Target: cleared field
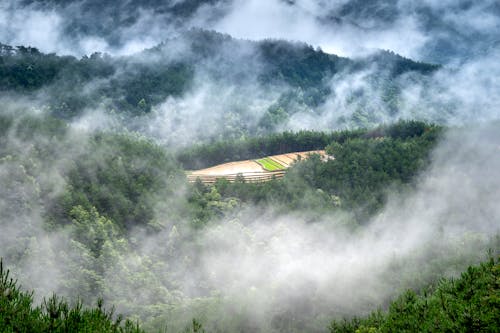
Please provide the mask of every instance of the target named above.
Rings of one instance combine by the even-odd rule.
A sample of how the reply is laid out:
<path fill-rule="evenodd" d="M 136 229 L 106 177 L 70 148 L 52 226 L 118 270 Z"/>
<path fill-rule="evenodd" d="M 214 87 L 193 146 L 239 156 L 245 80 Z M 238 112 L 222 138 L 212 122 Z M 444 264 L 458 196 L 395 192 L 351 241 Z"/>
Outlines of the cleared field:
<path fill-rule="evenodd" d="M 215 183 L 217 179 L 222 178 L 232 182 L 236 181 L 238 178 L 248 182 L 263 182 L 282 177 L 286 174 L 286 169 L 299 159 L 304 159 L 313 154 L 319 154 L 323 159 L 330 158 L 321 150 L 313 151 L 299 152 L 269 156 L 262 159 L 239 161 L 221 164 L 209 168 L 187 172 L 187 177 L 189 182 L 194 182 L 199 178 L 203 183 L 210 184 Z"/>
<path fill-rule="evenodd" d="M 286 167 L 280 163 L 280 162 L 269 157 L 267 157 L 265 158 L 256 160 L 256 162 L 260 164 L 265 170 L 270 171 L 277 171 L 284 170 Z"/>
<path fill-rule="evenodd" d="M 313 154 L 317 154 L 319 155 L 325 160 L 332 157 L 328 157 L 328 156 L 324 150 L 316 150 L 314 151 L 296 152 L 284 154 L 270 156 L 268 157 L 276 161 L 287 168 L 291 166 L 292 164 L 298 160 L 307 158 L 311 155 Z"/>
<path fill-rule="evenodd" d="M 207 184 L 211 184 L 215 183 L 219 179 L 225 179 L 231 182 L 236 181 L 239 177 L 245 181 L 253 183 L 269 181 L 269 180 L 281 178 L 285 175 L 286 171 L 282 171 L 270 172 L 265 171 L 258 173 L 247 173 L 243 174 L 241 173 L 236 174 L 214 175 L 188 174 L 188 182 L 195 182 L 198 178 L 203 183 Z"/>

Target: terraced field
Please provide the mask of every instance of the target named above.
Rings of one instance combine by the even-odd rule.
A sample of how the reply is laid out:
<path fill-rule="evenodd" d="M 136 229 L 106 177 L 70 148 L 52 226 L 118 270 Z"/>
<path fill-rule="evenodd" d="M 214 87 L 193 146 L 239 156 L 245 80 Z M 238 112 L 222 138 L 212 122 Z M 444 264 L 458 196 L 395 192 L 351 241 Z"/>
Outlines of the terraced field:
<path fill-rule="evenodd" d="M 245 182 L 263 182 L 282 177 L 285 175 L 287 169 L 297 160 L 307 158 L 312 154 L 319 154 L 325 159 L 329 158 L 323 150 L 316 151 L 296 152 L 292 153 L 270 156 L 255 160 L 248 160 L 232 162 L 218 165 L 209 168 L 187 172 L 188 181 L 194 182 L 199 178 L 203 183 L 210 184 L 215 183 L 216 179 L 223 178 L 233 183 L 237 178 L 244 179 Z"/>
<path fill-rule="evenodd" d="M 266 158 L 256 160 L 257 163 L 262 166 L 262 168 L 268 171 L 280 171 L 285 169 L 285 166 L 270 157 L 266 157 Z"/>

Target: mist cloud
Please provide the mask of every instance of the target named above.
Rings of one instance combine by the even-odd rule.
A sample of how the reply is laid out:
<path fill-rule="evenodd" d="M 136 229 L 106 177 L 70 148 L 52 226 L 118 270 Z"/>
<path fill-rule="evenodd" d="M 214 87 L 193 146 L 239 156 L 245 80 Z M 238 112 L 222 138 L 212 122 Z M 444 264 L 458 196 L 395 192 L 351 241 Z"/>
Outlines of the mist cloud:
<path fill-rule="evenodd" d="M 460 1 L 425 1 L 418 4 L 404 0 L 386 2 L 376 1 L 365 4 L 354 1 L 339 1 L 329 2 L 309 0 L 291 1 L 272 0 L 267 2 L 234 0 L 230 1 L 215 1 L 190 9 L 181 19 L 171 10 L 182 2 L 166 2 L 162 11 L 146 5 L 137 7 L 133 12 L 134 1 L 129 1 L 116 6 L 117 17 L 107 15 L 109 8 L 105 7 L 99 15 L 94 15 L 95 6 L 87 1 L 76 1 L 63 6 L 49 3 L 42 5 L 35 1 L 27 5 L 14 1 L 4 2 L 0 7 L 0 16 L 5 18 L 0 34 L 0 41 L 5 43 L 34 45 L 47 52 L 53 51 L 65 54 L 85 54 L 102 51 L 117 55 L 133 54 L 167 40 L 162 53 L 163 61 L 171 62 L 191 56 L 186 35 L 180 32 L 193 27 L 213 29 L 238 37 L 251 39 L 278 38 L 303 41 L 320 46 L 326 51 L 361 59 L 379 49 L 388 49 L 413 58 L 447 63 L 429 79 L 409 73 L 396 79 L 401 93 L 396 105 L 386 106 L 383 87 L 370 84 L 377 68 L 369 68 L 357 73 L 341 72 L 330 78 L 330 95 L 323 104 L 313 107 L 295 104 L 288 106 L 289 119 L 275 130 L 290 130 L 310 129 L 325 130 L 363 126 L 402 119 L 418 119 L 445 124 L 460 124 L 497 119 L 499 103 L 496 92 L 500 87 L 497 77 L 498 38 L 494 32 L 500 28 L 500 9 L 498 3 L 489 0 L 472 3 Z M 169 97 L 153 107 L 154 114 L 133 128 L 166 141 L 164 133 L 173 134 L 181 142 L 191 142 L 200 138 L 195 133 L 208 129 L 213 136 L 221 135 L 221 124 L 248 120 L 250 125 L 258 123 L 271 105 L 275 104 L 283 93 L 296 94 L 291 87 L 282 86 L 271 89 L 259 87 L 255 78 L 264 70 L 257 51 L 244 49 L 242 41 L 221 50 L 217 58 L 197 63 L 195 85 L 183 96 Z M 232 79 L 243 73 L 244 79 L 230 84 L 222 84 L 203 72 L 220 66 L 219 74 Z M 134 61 L 155 63 L 157 59 L 138 54 Z M 222 104 L 210 96 L 223 96 Z M 245 55 L 232 56 L 231 52 L 240 52 Z M 119 73 L 126 76 L 128 67 Z M 100 86 L 97 80 L 90 88 Z M 70 13 L 82 12 L 81 17 Z"/>
<path fill-rule="evenodd" d="M 242 211 L 237 219 L 222 220 L 201 232 L 194 245 L 183 246 L 175 240 L 184 238 L 181 221 L 171 221 L 180 231 L 169 228 L 159 235 L 138 237 L 140 257 L 150 257 L 155 262 L 165 262 L 171 275 L 178 276 L 181 282 L 178 287 L 182 294 L 209 302 L 218 299 L 214 304 L 215 316 L 221 318 L 228 312 L 247 319 L 255 325 L 255 329 L 268 330 L 277 329 L 276 322 L 281 317 L 300 322 L 306 318 L 317 318 L 319 327 L 325 327 L 332 317 L 359 315 L 378 307 L 404 288 L 422 288 L 420 277 L 439 279 L 440 275 L 455 276 L 472 260 L 480 260 L 486 256 L 486 249 L 493 236 L 500 232 L 498 221 L 500 213 L 497 203 L 500 196 L 500 165 L 498 123 L 491 125 L 450 131 L 434 152 L 432 166 L 418 178 L 417 188 L 403 197 L 398 195 L 390 198 L 386 208 L 365 227 L 353 231 L 342 226 L 342 214 L 325 216 L 317 223 L 306 222 L 296 214 L 275 215 L 270 206 L 268 211 L 248 209 Z M 204 319 L 210 328 L 210 320 L 193 305 L 184 319 L 193 316 Z M 148 290 L 136 290 L 122 282 L 120 290 L 127 290 L 131 294 L 148 295 Z M 119 275 L 120 270 L 111 270 L 110 276 Z"/>
<path fill-rule="evenodd" d="M 74 238 L 79 222 L 51 231 L 46 230 L 37 183 L 45 181 L 56 182 L 51 198 L 62 192 L 67 165 L 84 150 L 87 133 L 95 128 L 79 124 L 53 147 L 58 153 L 52 164 L 39 166 L 34 178 L 16 159 L 5 157 L 0 161 L 0 180 L 3 190 L 0 199 L 2 229 L 0 255 L 10 261 L 21 252 L 13 269 L 22 284 L 36 290 L 39 299 L 54 291 L 72 298 L 93 290 L 93 283 L 98 283 L 107 302 L 116 304 L 118 311 L 130 315 L 141 313 L 150 321 L 161 320 L 181 328 L 194 317 L 200 318 L 207 327 L 214 325 L 213 319 L 233 315 L 247 323 L 252 331 L 277 329 L 291 318 L 308 329 L 322 330 L 332 318 L 365 313 L 384 303 L 406 287 L 422 288 L 421 281 L 436 278 L 442 275 L 454 276 L 468 265 L 484 258 L 493 236 L 499 233 L 500 209 L 497 204 L 500 197 L 500 134 L 498 121 L 488 124 L 450 130 L 433 153 L 431 166 L 416 179 L 416 189 L 405 195 L 390 196 L 386 207 L 362 228 L 345 228 L 346 212 L 324 216 L 314 223 L 305 220 L 302 214 L 277 214 L 271 205 L 264 210 L 244 207 L 234 216 L 215 221 L 204 230 L 192 231 L 187 220 L 158 214 L 155 218 L 165 229 L 154 235 L 138 228 L 131 233 L 130 239 L 120 238 L 103 244 L 102 255 L 97 258 Z M 8 145 L 26 153 L 27 158 L 33 152 L 31 144 L 10 137 Z M 96 266 L 102 269 L 102 280 L 92 273 Z M 206 96 L 202 94 L 200 105 L 204 105 Z M 111 225 L 102 220 L 102 226 L 107 228 Z M 181 188 L 176 195 L 185 195 Z M 207 303 L 212 312 L 206 313 Z"/>
<path fill-rule="evenodd" d="M 265 5 L 256 1 L 234 1 L 230 12 L 214 25 L 215 29 L 240 37 L 258 39 L 271 37 L 306 41 L 311 44 L 320 46 L 328 52 L 352 57 L 369 53 L 376 49 L 388 49 L 407 57 L 443 63 L 456 59 L 463 59 L 494 43 L 498 43 L 497 31 L 500 25 L 500 6 L 494 1 L 467 2 L 463 1 L 426 1 L 418 3 L 404 0 L 394 1 L 321 1 L 310 0 L 288 1 L 273 0 L 267 1 Z"/>
<path fill-rule="evenodd" d="M 313 45 L 319 46 L 326 52 L 344 56 L 357 56 L 369 54 L 379 49 L 389 49 L 406 56 L 413 56 L 425 42 L 427 38 L 419 29 L 414 18 L 410 16 L 398 19 L 389 26 L 365 28 L 349 20 L 338 23 L 334 17 L 324 17 L 325 13 L 330 13 L 340 8 L 343 3 L 310 1 L 297 1 L 292 5 L 284 1 L 275 0 L 267 2 L 264 6 L 260 1 L 235 1 L 232 5 L 232 11 L 212 27 L 215 29 L 242 38 L 248 38 L 256 40 L 268 38 L 274 38 L 305 41 Z"/>
<path fill-rule="evenodd" d="M 385 48 L 419 59 L 442 59 L 449 64 L 421 82 L 411 72 L 396 79 L 402 88 L 396 116 L 382 104 L 382 93 L 368 83 L 374 67 L 355 73 L 341 72 L 330 78 L 331 96 L 315 110 L 298 108 L 278 130 L 318 129 L 323 130 L 350 127 L 353 116 L 366 117 L 368 122 L 389 122 L 399 119 L 423 119 L 466 128 L 450 130 L 433 154 L 433 163 L 417 180 L 416 189 L 403 197 L 390 196 L 387 206 L 363 228 L 352 230 L 343 226 L 346 212 L 325 216 L 318 223 L 307 223 L 299 214 L 278 215 L 270 206 L 263 212 L 246 206 L 235 218 L 222 219 L 195 235 L 185 228 L 188 221 L 162 216 L 156 217 L 166 228 L 154 236 L 138 229 L 130 240 L 120 239 L 114 244 L 106 244 L 109 257 L 96 259 L 78 243 L 71 240 L 74 227 L 68 226 L 48 233 L 45 227 L 37 182 L 47 180 L 54 183 L 50 197 L 58 195 L 66 185 L 63 180 L 69 163 L 84 150 L 88 132 L 117 127 L 114 117 L 98 109 L 90 110 L 72 124 L 67 144 L 53 143 L 60 151 L 53 165 L 38 167 L 34 178 L 18 160 L 5 156 L 0 159 L 0 210 L 1 214 L 0 257 L 12 258 L 20 251 L 23 257 L 14 267 L 23 285 L 35 289 L 41 297 L 55 291 L 71 297 L 78 296 L 77 286 L 89 291 L 90 267 L 103 263 L 102 286 L 108 302 L 117 302 L 118 310 L 130 314 L 145 307 L 153 317 L 175 319 L 174 306 L 184 310 L 181 320 L 190 320 L 192 316 L 210 317 L 197 308 L 204 302 L 221 306 L 213 311 L 221 316 L 225 312 L 245 318 L 257 329 L 276 328 L 276 318 L 292 318 L 295 314 L 317 319 L 321 329 L 335 316 L 360 314 L 381 305 L 405 287 L 421 287 L 416 274 L 431 274 L 433 264 L 442 267 L 442 274 L 455 275 L 470 263 L 481 260 L 492 235 L 499 233 L 500 165 L 499 97 L 500 81 L 499 53 L 491 33 L 498 30 L 498 5 L 493 1 L 476 2 L 462 8 L 459 1 L 425 1 L 418 5 L 402 0 L 380 7 L 395 15 L 388 22 L 376 17 L 363 23 L 364 14 L 342 10 L 348 1 L 327 2 L 315 1 L 237 1 L 227 4 L 201 6 L 181 25 L 169 16 L 144 8 L 138 10 L 133 23 L 119 27 L 112 33 L 68 34 L 67 28 L 73 22 L 68 10 L 82 10 L 85 1 L 66 7 L 21 6 L 14 1 L 0 3 L 0 42 L 31 45 L 48 52 L 80 54 L 102 51 L 118 54 L 129 54 L 154 45 L 186 27 L 197 26 L 212 28 L 243 38 L 258 39 L 271 37 L 301 40 L 323 47 L 326 51 L 353 56 L 364 56 L 375 48 Z M 285 85 L 270 90 L 259 86 L 256 78 L 262 69 L 258 59 L 249 68 L 256 71 L 240 84 L 214 82 L 198 67 L 192 89 L 182 96 L 169 97 L 155 106 L 149 116 L 131 121 L 132 127 L 165 143 L 187 144 L 210 137 L 224 138 L 231 124 L 255 125 L 282 93 L 291 90 Z M 453 30 L 455 39 L 465 43 L 443 59 L 438 52 Z M 33 146 L 6 135 L 11 150 L 31 154 Z M 464 49 L 477 47 L 474 36 L 484 37 L 489 48 L 463 53 Z M 429 27 L 426 19 L 441 16 L 444 24 Z M 173 59 L 184 53 L 185 44 L 173 52 Z M 243 51 L 246 61 L 255 55 L 253 50 Z M 436 53 L 431 54 L 425 50 L 434 44 Z M 148 57 L 137 61 L 154 62 Z M 235 77 L 250 70 L 233 73 Z M 452 262 L 448 269 L 442 262 Z"/>
<path fill-rule="evenodd" d="M 42 50 L 49 52 L 59 52 L 64 51 L 59 42 L 63 37 L 62 25 L 63 19 L 55 10 L 50 10 L 44 11 L 33 9 L 28 7 L 21 10 L 17 10 L 15 1 L 3 1 L 0 5 L 0 42 L 6 44 L 36 46 Z"/>
<path fill-rule="evenodd" d="M 417 3 L 405 0 L 363 2 L 355 0 L 349 1 L 340 0 L 336 1 L 302 0 L 293 1 L 271 0 L 264 3 L 254 0 L 212 1 L 194 6 L 169 0 L 155 6 L 131 1 L 100 7 L 88 0 L 76 1 L 64 5 L 27 0 L 28 5 L 10 0 L 0 5 L 0 17 L 4 18 L 0 36 L 1 42 L 15 45 L 26 44 L 37 47 L 44 51 L 80 55 L 98 51 L 114 54 L 130 54 L 155 45 L 184 30 L 195 27 L 220 31 L 241 38 L 251 39 L 278 38 L 303 41 L 322 48 L 328 52 L 351 57 L 365 55 L 379 49 L 388 49 L 413 59 L 444 63 L 467 59 L 491 47 L 498 47 L 499 40 L 497 34 L 500 24 L 500 5 L 494 0 L 487 0 L 476 2 L 462 1 L 425 1 Z"/>

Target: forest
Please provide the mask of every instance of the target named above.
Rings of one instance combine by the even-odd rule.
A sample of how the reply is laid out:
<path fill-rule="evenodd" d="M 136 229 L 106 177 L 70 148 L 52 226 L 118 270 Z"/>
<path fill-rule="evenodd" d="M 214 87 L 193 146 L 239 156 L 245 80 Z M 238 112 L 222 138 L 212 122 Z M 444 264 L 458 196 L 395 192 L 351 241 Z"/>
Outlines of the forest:
<path fill-rule="evenodd" d="M 96 53 L 80 58 L 43 53 L 33 47 L 0 45 L 0 93 L 24 93 L 32 99 L 42 95 L 43 106 L 50 109 L 52 115 L 65 119 L 75 119 L 90 108 L 103 108 L 107 114 L 116 115 L 120 122 L 131 130 L 144 131 L 144 125 L 137 121 L 131 123 L 128 119 L 158 112 L 158 105 L 167 98 L 179 98 L 197 87 L 198 77 L 203 72 L 204 80 L 221 90 L 235 85 L 254 89 L 251 82 L 256 81 L 260 89 L 276 91 L 277 97 L 273 97 L 260 120 L 253 123 L 248 121 L 251 112 L 238 95 L 230 103 L 235 110 L 224 116 L 224 123 L 228 117 L 236 118 L 223 128 L 223 133 L 235 138 L 273 132 L 285 123 L 293 114 L 305 109 L 312 112 L 332 94 L 328 79 L 334 74 L 353 75 L 367 71 L 376 64 L 376 70 L 369 74 L 370 87 L 383 90 L 383 99 L 377 113 L 397 113 L 395 106 L 399 103 L 401 84 L 397 79 L 408 73 L 424 78 L 437 69 L 437 65 L 416 62 L 387 51 L 366 59 L 352 60 L 325 53 L 304 43 L 295 43 L 271 39 L 257 42 L 234 39 L 227 35 L 205 30 L 190 30 L 182 35 L 165 41 L 154 47 L 133 55 L 118 58 L 102 53 Z M 376 119 L 353 119 L 344 120 L 365 126 L 376 124 Z M 358 99 L 368 92 L 354 91 Z"/>
<path fill-rule="evenodd" d="M 4 282 L 13 286 L 3 288 L 6 306 L 15 306 L 21 298 L 28 321 L 2 311 L 3 320 L 13 331 L 38 329 L 42 331 L 66 331 L 71 327 L 93 327 L 92 331 L 137 331 L 137 320 L 149 331 L 156 329 L 206 331 L 320 331 L 330 325 L 324 319 L 311 321 L 311 315 L 335 318 L 347 312 L 319 307 L 315 313 L 304 312 L 282 305 L 270 311 L 268 326 L 247 321 L 244 308 L 237 313 L 240 319 L 231 318 L 227 310 L 228 296 L 216 296 L 212 279 L 190 253 L 194 251 L 207 251 L 217 238 L 236 231 L 253 235 L 247 246 L 259 252 L 261 232 L 249 218 L 254 216 L 271 221 L 285 215 L 306 221 L 306 226 L 340 229 L 354 237 L 364 229 L 368 230 L 394 193 L 404 196 L 416 188 L 416 178 L 430 166 L 431 154 L 443 133 L 444 127 L 422 122 L 407 121 L 365 129 L 334 132 L 289 132 L 238 141 L 229 152 L 225 143 L 217 142 L 194 147 L 179 155 L 136 133 L 103 132 L 89 133 L 70 128 L 66 122 L 51 115 L 28 115 L 21 117 L 13 114 L 1 117 L 2 135 L 2 228 L 9 231 L 2 236 L 4 265 L 27 272 L 27 276 L 17 275 L 25 281 L 44 273 L 33 267 L 26 271 L 26 265 L 33 265 L 32 260 L 45 262 L 43 269 L 57 275 L 59 294 L 84 303 L 75 303 L 59 296 L 48 297 L 38 306 L 33 295 L 10 282 L 4 270 Z M 307 150 L 311 148 L 324 148 L 336 158 L 325 162 L 315 157 L 295 163 L 283 179 L 262 183 L 229 182 L 222 179 L 212 186 L 187 182 L 183 169 L 200 151 L 206 165 L 220 162 L 220 155 L 230 159 L 245 158 L 265 153 Z M 405 273 L 409 278 L 402 283 L 386 277 L 399 291 L 411 287 L 423 290 L 443 273 L 440 264 L 451 263 L 460 271 L 480 258 L 487 260 L 488 248 L 498 254 L 499 237 L 483 237 L 477 232 L 466 236 L 448 240 L 436 247 L 430 244 L 406 258 L 393 258 L 394 277 Z M 343 322 L 335 321 L 329 326 L 332 331 L 353 331 L 355 327 L 379 327 L 383 317 L 363 321 Z M 429 251 L 438 251 L 437 262 L 429 271 L 417 272 L 409 262 L 418 262 L 429 255 Z M 100 305 L 92 309 L 97 296 L 107 300 L 129 319 L 124 322 Z M 184 279 L 191 274 L 197 274 L 203 283 L 186 289 Z M 447 246 L 455 247 L 463 242 L 474 245 L 474 249 L 451 253 Z M 57 245 L 46 243 L 45 236 L 59 239 Z M 136 288 L 142 291 L 140 299 L 132 292 Z M 39 292 L 44 292 L 44 287 L 33 281 Z M 292 232 L 296 226 L 292 223 L 285 232 Z M 152 249 L 142 247 L 146 238 Z M 16 290 L 14 298 L 7 298 L 11 290 Z M 205 238 L 215 232 L 214 239 Z M 184 258 L 181 264 L 175 258 Z M 65 271 L 57 270 L 63 264 Z"/>
<path fill-rule="evenodd" d="M 0 332 L 183 332 L 288 332 L 498 332 L 500 328 L 500 193 L 499 48 L 500 7 L 497 1 L 413 1 L 219 0 L 133 0 L 122 2 L 87 0 L 8 0 L 0 4 Z"/>

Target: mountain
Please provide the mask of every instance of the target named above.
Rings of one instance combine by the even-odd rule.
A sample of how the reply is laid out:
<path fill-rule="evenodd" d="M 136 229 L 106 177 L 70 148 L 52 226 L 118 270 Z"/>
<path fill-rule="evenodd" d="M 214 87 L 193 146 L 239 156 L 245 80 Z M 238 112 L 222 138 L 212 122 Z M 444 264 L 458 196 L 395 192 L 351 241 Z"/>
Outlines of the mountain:
<path fill-rule="evenodd" d="M 498 326 L 498 259 L 500 251 L 500 125 L 499 0 L 416 1 L 406 0 L 125 0 L 0 0 L 0 330 L 46 332 L 78 331 L 131 332 L 293 332 L 494 331 Z M 237 166 L 244 160 L 253 169 L 283 170 L 264 179 L 245 177 Z M 205 183 L 193 171 L 223 163 L 229 177 L 219 178 L 209 169 Z M 304 151 L 322 151 L 304 158 Z M 12 267 L 12 278 L 2 266 Z"/>
<path fill-rule="evenodd" d="M 446 63 L 470 58 L 478 50 L 487 49 L 498 43 L 500 8 L 498 1 L 488 0 L 477 2 L 466 0 L 449 2 L 427 1 L 417 3 L 407 0 L 359 0 L 330 2 L 318 0 L 272 0 L 264 4 L 255 1 L 227 0 L 130 0 L 121 2 L 89 0 L 46 0 L 10 1 L 3 9 L 7 18 L 33 20 L 41 20 L 40 15 L 50 16 L 57 22 L 54 33 L 60 37 L 60 43 L 66 44 L 65 50 L 75 52 L 91 49 L 90 45 L 103 46 L 108 49 L 128 49 L 138 44 L 151 45 L 165 39 L 167 35 L 195 27 L 206 29 L 214 29 L 243 37 L 262 38 L 262 34 L 257 36 L 252 32 L 260 28 L 241 26 L 247 22 L 258 21 L 269 29 L 272 36 L 296 40 L 313 39 L 316 45 L 330 42 L 345 49 L 357 48 L 365 50 L 377 47 L 392 49 L 421 60 L 436 63 Z M 4 34 L 0 36 L 4 43 L 18 43 L 30 33 L 17 36 L 16 21 L 6 25 Z M 293 29 L 293 24 L 286 21 L 295 21 L 304 25 L 304 30 L 310 29 L 313 33 Z M 337 38 L 339 33 L 347 36 L 347 40 Z M 34 45 L 39 48 L 52 47 L 51 45 Z M 313 36 L 317 32 L 321 32 L 323 36 Z M 275 24 L 272 17 L 279 17 Z"/>
<path fill-rule="evenodd" d="M 234 135 L 248 134 L 253 135 L 278 129 L 297 113 L 304 112 L 321 115 L 321 108 L 329 98 L 334 97 L 337 79 L 354 78 L 360 75 L 366 76 L 368 84 L 364 87 L 356 87 L 345 96 L 356 109 L 359 103 L 368 103 L 371 91 L 377 91 L 383 98 L 377 108 L 370 110 L 362 108 L 370 119 L 356 120 L 356 114 L 343 121 L 364 126 L 375 123 L 382 117 L 397 118 L 397 105 L 402 84 L 399 80 L 409 75 L 422 82 L 440 67 L 435 65 L 417 62 L 384 50 L 365 58 L 350 59 L 329 54 L 304 43 L 270 39 L 257 42 L 235 39 L 227 35 L 205 30 L 190 30 L 155 47 L 133 55 L 119 57 L 96 53 L 80 58 L 43 53 L 32 47 L 13 47 L 6 45 L 0 46 L 0 91 L 4 94 L 16 94 L 39 100 L 40 104 L 50 108 L 52 114 L 65 119 L 72 119 L 83 115 L 85 110 L 100 108 L 127 118 L 145 115 L 161 108 L 162 103 L 171 99 L 183 99 L 199 90 L 200 86 L 224 92 L 233 91 L 228 102 L 220 101 L 220 111 L 212 111 L 217 118 L 237 118 L 237 120 L 226 119 L 219 122 L 224 132 Z M 251 103 L 263 100 L 260 106 L 252 108 L 244 101 L 238 102 L 244 97 L 253 99 Z"/>

